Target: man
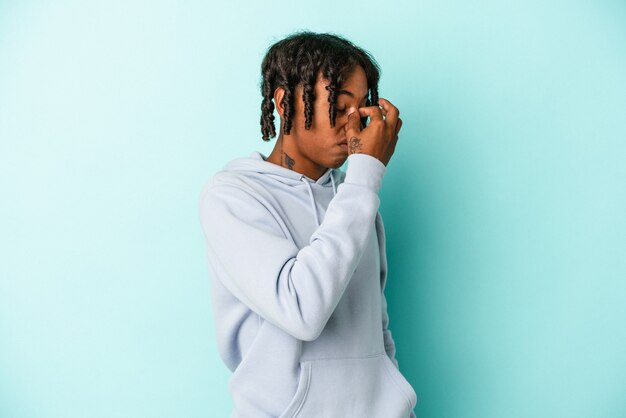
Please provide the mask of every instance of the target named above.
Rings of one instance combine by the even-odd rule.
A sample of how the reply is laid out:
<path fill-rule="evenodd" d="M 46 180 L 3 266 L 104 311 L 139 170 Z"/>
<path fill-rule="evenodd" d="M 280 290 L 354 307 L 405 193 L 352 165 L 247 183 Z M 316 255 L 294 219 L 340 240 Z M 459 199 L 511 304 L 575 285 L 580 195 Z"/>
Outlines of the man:
<path fill-rule="evenodd" d="M 367 53 L 339 36 L 305 31 L 288 37 L 270 47 L 263 61 L 263 96 L 261 123 L 264 141 L 275 135 L 273 123 L 274 102 L 280 118 L 280 133 L 272 153 L 267 157 L 256 150 L 248 157 L 234 159 L 208 181 L 200 196 L 199 213 L 206 240 L 219 351 L 233 375 L 228 385 L 235 403 L 232 417 L 415 418 L 416 393 L 398 369 L 384 292 L 387 275 L 384 227 L 378 208 L 381 182 L 397 141 L 402 122 L 397 108 L 390 101 L 378 98 L 379 68 Z M 338 169 L 347 160 L 348 166 L 345 172 Z"/>

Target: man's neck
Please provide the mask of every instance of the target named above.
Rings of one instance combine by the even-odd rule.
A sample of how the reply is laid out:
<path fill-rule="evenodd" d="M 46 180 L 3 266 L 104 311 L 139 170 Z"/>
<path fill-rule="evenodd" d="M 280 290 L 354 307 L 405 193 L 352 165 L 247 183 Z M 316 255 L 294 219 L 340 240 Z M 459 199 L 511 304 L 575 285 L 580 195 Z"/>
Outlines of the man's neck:
<path fill-rule="evenodd" d="M 297 172 L 306 176 L 314 180 L 318 180 L 328 169 L 327 167 L 323 167 L 315 164 L 300 155 L 294 150 L 289 149 L 284 144 L 282 135 L 278 138 L 273 150 L 266 160 L 267 161 L 281 166 Z"/>

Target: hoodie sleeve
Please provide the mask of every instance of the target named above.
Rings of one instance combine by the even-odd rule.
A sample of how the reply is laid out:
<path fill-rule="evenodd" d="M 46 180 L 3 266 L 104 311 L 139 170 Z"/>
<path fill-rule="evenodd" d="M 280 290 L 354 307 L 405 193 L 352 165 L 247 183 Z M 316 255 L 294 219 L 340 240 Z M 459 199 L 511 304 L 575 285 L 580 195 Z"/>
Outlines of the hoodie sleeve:
<path fill-rule="evenodd" d="M 378 193 L 387 167 L 379 160 L 367 154 L 350 154 L 344 180 L 337 188 L 337 193 L 329 203 L 323 222 L 312 234 L 308 245 L 299 249 L 293 241 L 286 237 L 271 211 L 259 199 L 242 187 L 215 182 L 202 192 L 199 204 L 200 218 L 206 240 L 209 259 L 223 284 L 240 300 L 263 318 L 298 339 L 312 341 L 319 336 L 337 305 L 365 250 L 380 203 Z"/>

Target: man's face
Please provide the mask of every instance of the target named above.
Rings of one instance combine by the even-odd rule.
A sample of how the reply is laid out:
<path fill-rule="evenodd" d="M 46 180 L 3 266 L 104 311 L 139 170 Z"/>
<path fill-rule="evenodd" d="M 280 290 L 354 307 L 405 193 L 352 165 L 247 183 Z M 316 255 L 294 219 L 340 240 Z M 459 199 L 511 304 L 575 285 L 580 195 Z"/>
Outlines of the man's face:
<path fill-rule="evenodd" d="M 316 97 L 313 105 L 314 109 L 310 130 L 305 130 L 304 102 L 302 98 L 303 88 L 298 86 L 295 92 L 295 113 L 290 134 L 294 139 L 294 144 L 302 156 L 321 166 L 337 168 L 343 164 L 348 156 L 347 146 L 339 146 L 338 144 L 346 140 L 345 127 L 351 106 L 355 110 L 366 105 L 368 90 L 367 78 L 361 65 L 356 67 L 340 87 L 340 91 L 337 97 L 335 127 L 330 126 L 328 91 L 324 88 L 329 84 L 328 80 L 323 79 L 320 71 L 318 75 L 315 90 Z"/>

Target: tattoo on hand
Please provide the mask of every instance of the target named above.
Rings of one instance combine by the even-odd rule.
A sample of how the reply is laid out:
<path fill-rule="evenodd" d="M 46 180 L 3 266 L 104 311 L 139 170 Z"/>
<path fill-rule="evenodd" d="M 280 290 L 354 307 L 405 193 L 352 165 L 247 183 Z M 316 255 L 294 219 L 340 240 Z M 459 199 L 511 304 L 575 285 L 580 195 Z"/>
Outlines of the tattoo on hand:
<path fill-rule="evenodd" d="M 362 151 L 362 146 L 360 138 L 353 136 L 348 142 L 349 152 L 350 154 L 357 153 L 361 153 Z"/>

